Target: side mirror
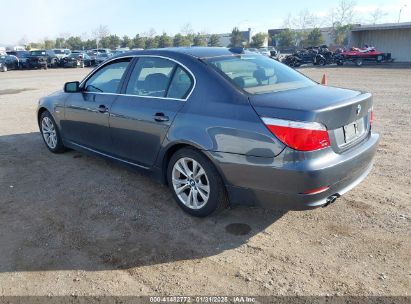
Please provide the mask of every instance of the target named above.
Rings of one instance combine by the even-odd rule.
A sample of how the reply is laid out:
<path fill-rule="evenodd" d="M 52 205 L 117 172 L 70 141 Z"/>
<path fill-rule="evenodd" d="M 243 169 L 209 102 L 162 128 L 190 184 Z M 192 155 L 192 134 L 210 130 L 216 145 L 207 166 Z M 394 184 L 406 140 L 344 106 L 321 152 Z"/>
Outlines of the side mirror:
<path fill-rule="evenodd" d="M 69 82 L 65 83 L 64 88 L 64 92 L 69 93 L 76 93 L 80 91 L 79 87 L 80 83 L 77 81 L 73 82 Z"/>

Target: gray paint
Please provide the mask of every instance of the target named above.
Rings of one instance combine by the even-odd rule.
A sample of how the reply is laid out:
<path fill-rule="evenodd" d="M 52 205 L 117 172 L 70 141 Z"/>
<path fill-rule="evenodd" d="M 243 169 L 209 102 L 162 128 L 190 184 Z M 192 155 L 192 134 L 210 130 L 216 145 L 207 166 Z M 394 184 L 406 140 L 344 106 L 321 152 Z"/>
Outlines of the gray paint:
<path fill-rule="evenodd" d="M 232 55 L 227 49 L 188 49 L 184 48 L 135 52 L 131 56 L 148 55 L 169 57 L 183 64 L 196 76 L 196 86 L 187 101 L 129 96 L 123 94 L 125 82 L 121 85 L 118 94 L 70 93 L 58 92 L 40 100 L 39 111 L 46 109 L 53 115 L 61 131 L 66 146 L 114 159 L 132 167 L 141 168 L 163 182 L 166 156 L 177 145 L 189 145 L 202 151 L 214 164 L 222 176 L 232 203 L 267 203 L 288 209 L 301 209 L 323 204 L 326 198 L 358 182 L 359 178 L 367 174 L 378 143 L 378 136 L 367 129 L 366 136 L 347 149 L 342 150 L 335 146 L 312 152 L 296 151 L 287 147 L 274 136 L 261 121 L 260 115 L 300 121 L 318 121 L 328 126 L 329 135 L 359 117 L 366 117 L 372 105 L 371 94 L 317 85 L 307 88 L 253 96 L 235 88 L 232 83 L 197 58 L 199 54 Z M 325 185 L 331 186 L 328 191 L 315 195 L 301 195 L 305 190 L 321 187 Z M 165 114 L 170 120 L 159 122 L 154 120 L 154 115 L 159 112 Z M 105 105 L 109 111 L 102 113 L 98 111 L 99 105 Z M 355 109 L 358 104 L 362 105 L 363 111 L 357 115 Z"/>

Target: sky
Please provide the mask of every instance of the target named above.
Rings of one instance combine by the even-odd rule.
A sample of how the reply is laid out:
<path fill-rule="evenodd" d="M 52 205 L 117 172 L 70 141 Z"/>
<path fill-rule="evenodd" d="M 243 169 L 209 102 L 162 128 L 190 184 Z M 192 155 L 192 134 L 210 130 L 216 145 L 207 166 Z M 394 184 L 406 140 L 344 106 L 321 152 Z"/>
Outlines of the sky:
<path fill-rule="evenodd" d="M 0 0 L 1 11 L 6 13 L 1 16 L 0 45 L 10 45 L 17 44 L 22 41 L 30 41 L 37 42 L 62 36 L 79 36 L 85 39 L 91 38 L 93 30 L 102 25 L 106 25 L 111 34 L 134 36 L 138 33 L 146 33 L 153 29 L 159 34 L 163 32 L 173 35 L 181 31 L 185 24 L 190 24 L 194 32 L 221 33 L 229 33 L 236 25 L 241 31 L 251 27 L 254 33 L 274 28 L 280 28 L 289 14 L 296 17 L 301 10 L 308 9 L 314 14 L 326 20 L 330 10 L 338 4 L 337 0 L 282 1 L 272 0 L 201 0 L 63 0 Z M 389 22 L 397 22 L 399 11 L 402 6 L 401 22 L 411 22 L 411 0 L 356 0 L 355 18 L 364 24 L 369 22 L 371 12 L 379 8 L 387 14 L 378 23 Z"/>

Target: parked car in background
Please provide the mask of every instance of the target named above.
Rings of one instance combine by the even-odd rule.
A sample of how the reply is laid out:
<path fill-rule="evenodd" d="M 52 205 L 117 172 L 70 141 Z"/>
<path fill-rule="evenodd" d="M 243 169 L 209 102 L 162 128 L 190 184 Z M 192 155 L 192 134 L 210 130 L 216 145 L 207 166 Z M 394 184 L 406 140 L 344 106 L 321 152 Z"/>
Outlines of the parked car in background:
<path fill-rule="evenodd" d="M 244 50 L 255 53 L 259 53 L 257 48 L 247 48 Z"/>
<path fill-rule="evenodd" d="M 112 56 L 114 56 L 128 52 L 130 50 L 124 49 L 117 49 L 111 52 Z"/>
<path fill-rule="evenodd" d="M 17 69 L 19 68 L 19 61 L 17 57 L 13 55 L 9 55 L 5 54 L 6 55 L 0 55 L 0 71 L 3 72 L 7 72 L 8 70 Z"/>
<path fill-rule="evenodd" d="M 297 210 L 326 206 L 360 183 L 372 169 L 372 162 L 380 137 L 373 132 L 373 103 L 371 93 L 320 85 L 290 68 L 267 57 L 237 49 L 191 47 L 132 52 L 110 58 L 81 81 L 69 82 L 64 85 L 64 90 L 43 98 L 39 102 L 37 115 L 40 131 L 47 148 L 54 153 L 63 152 L 66 147 L 105 157 L 146 172 L 169 186 L 178 205 L 189 214 L 196 216 L 206 216 L 231 204 L 259 204 L 271 208 Z"/>
<path fill-rule="evenodd" d="M 99 65 L 108 59 L 112 56 L 112 53 L 98 53 L 95 60 L 95 64 L 98 65 Z"/>
<path fill-rule="evenodd" d="M 72 52 L 68 49 L 54 49 L 52 50 L 58 59 L 61 60 L 61 59 L 66 57 Z"/>
<path fill-rule="evenodd" d="M 113 52 L 109 49 L 103 48 L 99 48 L 98 49 L 94 49 L 90 50 L 98 53 L 109 53 Z"/>
<path fill-rule="evenodd" d="M 27 68 L 27 62 L 28 56 L 31 54 L 27 51 L 7 51 L 8 56 L 9 55 L 12 55 L 17 57 L 19 62 L 19 67 L 20 69 Z"/>
<path fill-rule="evenodd" d="M 89 56 L 84 52 L 72 52 L 71 54 L 66 57 L 62 58 L 60 62 L 60 66 L 68 68 L 69 67 L 73 68 L 77 68 L 78 67 L 83 68 L 86 66 L 91 66 L 91 60 Z"/>
<path fill-rule="evenodd" d="M 114 51 L 126 52 L 130 51 L 130 48 L 126 47 L 122 48 L 118 48 Z"/>
<path fill-rule="evenodd" d="M 46 69 L 50 67 L 58 67 L 60 62 L 58 58 L 55 53 L 51 50 L 33 50 L 35 51 L 30 51 L 30 53 L 27 59 L 27 67 L 32 69 L 33 68 L 42 68 Z"/>
<path fill-rule="evenodd" d="M 271 57 L 271 53 L 269 49 L 267 48 L 260 48 L 256 50 L 258 51 L 258 52 L 263 55 L 269 57 Z"/>
<path fill-rule="evenodd" d="M 280 51 L 275 48 L 276 47 L 271 46 L 267 48 L 269 49 L 267 50 L 271 53 L 270 54 L 269 56 L 274 59 L 278 61 L 280 61 L 280 57 L 281 57 Z"/>
<path fill-rule="evenodd" d="M 90 51 L 86 51 L 86 53 L 89 57 L 90 58 L 91 66 L 92 66 L 96 65 L 96 61 L 97 53 L 96 51 L 88 50 Z"/>
<path fill-rule="evenodd" d="M 287 65 L 293 67 L 298 67 L 303 64 L 324 65 L 334 63 L 334 58 L 333 53 L 329 51 L 328 47 L 325 45 L 318 47 L 309 47 L 299 50 L 291 55 L 287 55 L 282 61 Z"/>

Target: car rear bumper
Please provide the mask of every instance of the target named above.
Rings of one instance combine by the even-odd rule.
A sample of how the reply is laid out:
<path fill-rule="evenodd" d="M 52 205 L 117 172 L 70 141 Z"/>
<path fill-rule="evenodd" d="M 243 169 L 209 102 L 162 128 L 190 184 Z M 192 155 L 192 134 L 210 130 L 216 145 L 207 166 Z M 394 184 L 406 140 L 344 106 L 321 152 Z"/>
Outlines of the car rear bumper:
<path fill-rule="evenodd" d="M 301 153 L 287 148 L 279 155 L 273 159 L 217 152 L 209 152 L 216 163 L 225 180 L 228 193 L 232 204 L 243 204 L 250 205 L 257 204 L 269 208 L 288 210 L 300 210 L 309 209 L 326 205 L 334 198 L 338 197 L 349 191 L 366 178 L 372 168 L 372 161 L 379 142 L 379 134 L 370 133 L 364 141 L 348 151 L 338 154 L 331 150 L 312 153 Z M 304 192 L 322 187 L 329 187 L 325 191 L 315 194 L 304 194 Z"/>

